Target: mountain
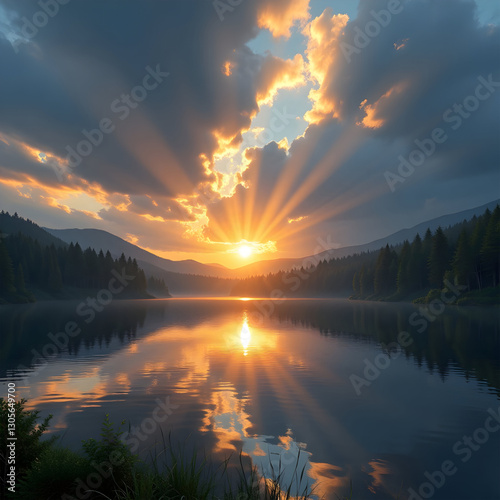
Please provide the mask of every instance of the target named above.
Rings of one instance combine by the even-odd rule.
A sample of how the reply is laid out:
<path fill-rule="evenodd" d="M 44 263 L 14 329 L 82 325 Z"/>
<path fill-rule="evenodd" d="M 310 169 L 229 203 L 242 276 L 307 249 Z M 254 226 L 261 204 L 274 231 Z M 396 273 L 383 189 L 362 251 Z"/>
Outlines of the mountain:
<path fill-rule="evenodd" d="M 422 237 L 428 227 L 433 231 L 440 225 L 444 228 L 483 213 L 488 208 L 492 211 L 499 201 L 494 201 L 482 206 L 439 217 L 419 224 L 365 244 L 326 250 L 320 254 L 298 258 L 277 259 L 260 261 L 235 269 L 229 269 L 219 264 L 205 264 L 192 260 L 174 261 L 162 258 L 138 247 L 106 231 L 94 229 L 57 229 L 43 228 L 50 234 L 67 243 L 78 242 L 82 248 L 91 247 L 95 249 L 108 249 L 114 257 L 118 257 L 122 252 L 136 259 L 146 273 L 164 278 L 172 292 L 189 293 L 193 288 L 192 279 L 186 281 L 188 275 L 197 275 L 196 285 L 208 291 L 210 287 L 209 282 L 200 278 L 212 277 L 233 279 L 276 272 L 280 270 L 289 270 L 295 267 L 307 266 L 324 259 L 340 258 L 346 256 L 369 251 L 377 251 L 387 244 L 394 245 L 402 243 L 405 239 L 412 240 L 418 232 Z M 220 288 L 225 290 L 228 286 L 220 284 Z"/>
<path fill-rule="evenodd" d="M 206 268 L 213 274 L 228 271 L 225 267 L 217 264 L 206 266 L 195 261 L 181 261 L 177 268 L 192 274 L 183 274 L 164 269 L 175 268 L 176 262 L 162 259 L 127 242 L 109 233 L 96 230 L 65 230 L 61 231 L 42 228 L 30 220 L 2 211 L 0 215 L 0 231 L 3 236 L 15 235 L 19 233 L 36 240 L 44 246 L 53 245 L 57 248 L 67 248 L 71 241 L 78 242 L 83 249 L 91 247 L 97 251 L 101 249 L 105 252 L 109 249 L 114 258 L 119 258 L 122 252 L 127 256 L 135 257 L 139 265 L 144 271 L 147 277 L 163 278 L 169 289 L 176 296 L 198 295 L 203 296 L 219 296 L 228 295 L 231 288 L 234 284 L 234 280 L 212 278 L 198 274 L 208 272 Z M 58 239 L 57 234 L 64 234 L 66 238 Z M 91 234 L 92 238 L 81 237 Z M 161 267 L 155 264 L 160 263 Z"/>
<path fill-rule="evenodd" d="M 21 233 L 24 235 L 39 241 L 43 245 L 49 246 L 53 244 L 56 248 L 68 246 L 65 242 L 46 231 L 30 220 L 21 218 L 17 214 L 11 215 L 7 212 L 2 211 L 0 214 L 0 231 L 6 236 L 13 234 Z"/>
<path fill-rule="evenodd" d="M 487 209 L 493 210 L 497 204 L 500 204 L 500 199 L 475 208 L 466 210 L 456 213 L 445 215 L 419 224 L 410 228 L 401 230 L 390 235 L 365 244 L 353 246 L 343 247 L 336 249 L 330 249 L 316 255 L 308 256 L 301 258 L 280 259 L 260 261 L 236 269 L 242 277 L 257 275 L 263 275 L 277 272 L 281 270 L 286 271 L 293 268 L 308 267 L 311 263 L 318 262 L 324 259 L 340 258 L 369 251 L 377 251 L 387 244 L 392 245 L 396 245 L 402 243 L 407 239 L 411 242 L 417 233 L 423 236 L 428 227 L 433 232 L 440 226 L 444 228 L 482 214 Z"/>
<path fill-rule="evenodd" d="M 119 257 L 122 253 L 136 259 L 141 267 L 146 271 L 151 268 L 145 264 L 154 266 L 159 269 L 173 273 L 226 278 L 232 277 L 236 274 L 231 270 L 221 265 L 211 265 L 203 264 L 193 260 L 189 260 L 175 261 L 162 258 L 135 245 L 126 241 L 121 238 L 103 230 L 91 229 L 57 229 L 43 228 L 49 233 L 67 243 L 74 243 L 78 242 L 82 248 L 92 247 L 97 251 L 101 249 L 105 250 L 109 250 L 113 257 Z"/>

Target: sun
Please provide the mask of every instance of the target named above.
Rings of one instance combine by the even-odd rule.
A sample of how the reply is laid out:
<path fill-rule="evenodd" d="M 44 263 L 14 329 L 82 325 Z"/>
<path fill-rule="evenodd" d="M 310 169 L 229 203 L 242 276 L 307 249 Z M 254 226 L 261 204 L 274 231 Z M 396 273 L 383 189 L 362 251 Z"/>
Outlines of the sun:
<path fill-rule="evenodd" d="M 246 258 L 250 257 L 250 256 L 252 253 L 252 248 L 247 245 L 243 245 L 239 247 L 238 251 L 241 257 Z"/>

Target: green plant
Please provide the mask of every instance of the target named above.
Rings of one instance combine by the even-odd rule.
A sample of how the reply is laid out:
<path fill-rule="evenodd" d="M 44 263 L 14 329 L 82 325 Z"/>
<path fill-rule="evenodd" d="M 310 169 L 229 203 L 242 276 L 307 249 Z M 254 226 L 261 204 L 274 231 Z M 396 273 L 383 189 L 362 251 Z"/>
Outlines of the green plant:
<path fill-rule="evenodd" d="M 47 416 L 41 423 L 38 423 L 40 410 L 25 410 L 26 399 L 22 399 L 19 401 L 15 402 L 13 407 L 15 416 L 15 428 L 14 433 L 16 438 L 15 445 L 15 464 L 17 481 L 21 480 L 32 464 L 40 460 L 42 453 L 51 446 L 56 437 L 43 441 L 40 439 L 49 426 L 52 415 Z M 7 424 L 10 413 L 9 407 L 7 401 L 0 397 L 0 471 L 2 472 L 0 490 L 2 497 L 6 495 L 7 489 L 7 483 L 4 481 L 7 476 L 8 460 L 7 446 L 8 442 Z"/>
<path fill-rule="evenodd" d="M 106 414 L 101 430 L 101 440 L 96 440 L 92 438 L 82 442 L 82 447 L 92 467 L 100 474 L 101 480 L 99 491 L 107 495 L 112 495 L 120 488 L 133 482 L 134 474 L 134 468 L 139 459 L 130 450 L 120 439 L 123 431 L 114 431 L 114 425 L 109 419 L 109 414 Z M 124 425 L 123 421 L 120 425 Z"/>
<path fill-rule="evenodd" d="M 197 453 L 194 449 L 188 456 L 185 451 L 185 446 L 178 446 L 175 450 L 171 441 L 171 437 L 169 434 L 168 446 L 164 449 L 168 451 L 168 460 L 166 466 L 166 479 L 171 489 L 173 494 L 172 498 L 182 498 L 186 500 L 199 500 L 211 498 L 213 496 L 217 473 L 212 470 L 212 464 L 209 463 L 205 455 L 200 461 Z"/>
<path fill-rule="evenodd" d="M 19 482 L 19 489 L 16 498 L 31 500 L 35 498 L 40 498 L 45 500 L 67 498 L 72 498 L 78 485 L 78 478 L 87 477 L 93 470 L 89 460 L 81 455 L 66 448 L 62 448 L 54 446 L 44 450 L 38 461 L 34 463 L 27 473 L 24 479 Z"/>

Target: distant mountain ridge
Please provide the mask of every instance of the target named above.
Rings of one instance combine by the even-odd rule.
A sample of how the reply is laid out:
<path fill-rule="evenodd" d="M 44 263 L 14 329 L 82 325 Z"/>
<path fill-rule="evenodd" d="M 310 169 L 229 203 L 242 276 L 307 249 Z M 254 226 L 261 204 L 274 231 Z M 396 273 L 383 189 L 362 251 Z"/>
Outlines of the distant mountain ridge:
<path fill-rule="evenodd" d="M 20 232 L 25 235 L 39 241 L 41 244 L 49 246 L 53 244 L 56 248 L 61 247 L 66 247 L 68 244 L 43 229 L 31 220 L 18 217 L 17 214 L 11 215 L 7 212 L 2 211 L 0 214 L 0 231 L 6 236 Z"/>
<path fill-rule="evenodd" d="M 200 263 L 194 260 L 190 260 L 174 261 L 160 257 L 120 238 L 106 231 L 95 229 L 57 229 L 43 228 L 49 233 L 67 243 L 74 243 L 78 242 L 82 248 L 91 247 L 99 251 L 100 248 L 109 250 L 113 257 L 119 257 L 121 253 L 129 255 L 140 263 L 147 263 L 168 272 L 197 275 L 202 276 L 225 277 L 231 277 L 235 274 L 230 270 L 221 265 L 211 265 Z"/>
<path fill-rule="evenodd" d="M 168 285 L 171 292 L 174 292 L 176 296 L 191 296 L 195 295 L 204 296 L 221 296 L 228 295 L 234 280 L 222 279 L 190 274 L 184 274 L 167 271 L 149 262 L 139 259 L 135 259 L 148 277 L 163 278 Z M 68 248 L 68 243 L 54 236 L 47 230 L 42 228 L 32 221 L 16 215 L 11 215 L 3 210 L 0 214 L 0 233 L 2 237 L 14 236 L 20 233 L 37 241 L 44 247 L 53 245 L 57 248 Z M 84 251 L 89 246 L 98 251 L 102 249 L 104 253 L 108 250 L 106 243 L 114 240 L 122 246 L 115 248 L 115 258 L 119 258 L 122 252 L 128 257 L 129 251 L 136 249 L 142 255 L 163 261 L 162 259 L 131 244 L 109 233 L 102 232 L 107 237 L 100 241 L 94 241 L 95 245 L 89 245 L 84 238 L 72 238 L 73 242 L 78 242 Z M 215 265 L 215 269 L 219 269 L 219 265 Z M 98 233 L 100 231 L 92 230 Z"/>
<path fill-rule="evenodd" d="M 471 219 L 474 215 L 479 216 L 487 209 L 493 210 L 497 204 L 500 204 L 500 200 L 495 200 L 479 207 L 474 208 L 455 213 L 442 216 L 421 223 L 409 228 L 400 230 L 390 235 L 365 244 L 343 247 L 336 249 L 325 250 L 319 254 L 300 258 L 279 259 L 256 262 L 240 268 L 241 276 L 248 276 L 286 271 L 301 266 L 309 261 L 319 261 L 325 259 L 340 258 L 359 253 L 371 251 L 378 251 L 387 244 L 394 246 L 403 243 L 405 239 L 412 241 L 418 232 L 422 238 L 427 228 L 434 232 L 439 226 L 445 228 L 451 225 L 461 222 L 465 219 Z"/>
<path fill-rule="evenodd" d="M 83 249 L 90 247 L 96 250 L 109 250 L 113 257 L 119 257 L 122 253 L 136 259 L 147 274 L 163 277 L 174 285 L 172 291 L 178 290 L 186 294 L 191 288 L 186 275 L 196 276 L 196 281 L 208 288 L 208 277 L 232 279 L 289 270 L 295 267 L 301 267 L 304 263 L 326 259 L 339 258 L 358 253 L 370 251 L 377 251 L 386 244 L 395 245 L 402 243 L 405 239 L 412 240 L 417 232 L 422 236 L 428 227 L 433 231 L 439 226 L 446 227 L 481 214 L 488 208 L 493 210 L 500 200 L 496 200 L 482 206 L 438 217 L 365 244 L 326 250 L 318 255 L 294 258 L 267 260 L 257 262 L 235 269 L 229 269 L 219 264 L 205 264 L 192 260 L 175 261 L 162 258 L 106 231 L 95 229 L 61 229 L 41 228 L 34 223 L 18 218 L 15 224 L 9 221 L 9 217 L 0 218 L 0 230 L 7 233 L 20 231 L 46 244 L 60 246 L 78 242 Z M 220 289 L 226 289 L 225 285 Z"/>

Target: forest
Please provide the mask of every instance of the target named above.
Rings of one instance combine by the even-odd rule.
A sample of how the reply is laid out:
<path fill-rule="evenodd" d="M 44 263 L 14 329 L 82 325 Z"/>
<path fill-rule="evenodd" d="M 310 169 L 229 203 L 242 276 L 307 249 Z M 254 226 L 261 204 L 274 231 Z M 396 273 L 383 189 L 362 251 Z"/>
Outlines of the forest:
<path fill-rule="evenodd" d="M 162 279 L 151 277 L 147 280 L 144 272 L 138 265 L 135 259 L 127 258 L 123 253 L 118 259 L 114 259 L 108 250 L 105 254 L 102 249 L 97 252 L 91 248 L 83 250 L 78 243 L 67 245 L 61 241 L 53 238 L 32 222 L 21 218 L 15 214 L 11 216 L 7 213 L 2 213 L 2 218 L 16 227 L 15 222 L 28 228 L 28 233 L 34 234 L 36 238 L 20 232 L 7 234 L 0 232 L 0 303 L 12 303 L 33 302 L 38 292 L 54 298 L 67 298 L 69 288 L 79 290 L 84 293 L 89 290 L 107 288 L 114 272 L 134 277 L 127 285 L 126 296 L 150 297 L 147 290 L 168 295 L 168 289 Z M 45 233 L 45 241 L 41 237 Z"/>
<path fill-rule="evenodd" d="M 445 287 L 445 282 L 463 286 L 465 293 L 473 294 L 478 292 L 490 298 L 486 302 L 494 303 L 498 294 L 500 275 L 500 205 L 492 211 L 487 210 L 482 215 L 444 229 L 439 226 L 433 234 L 429 228 L 422 237 L 417 233 L 412 242 L 406 241 L 394 247 L 387 245 L 376 252 L 368 252 L 341 258 L 320 261 L 317 265 L 263 276 L 256 276 L 241 280 L 232 288 L 231 295 L 253 297 L 284 296 L 292 297 L 349 296 L 354 299 L 381 300 L 394 300 L 417 299 L 422 296 L 431 298 L 434 290 L 440 290 Z"/>

